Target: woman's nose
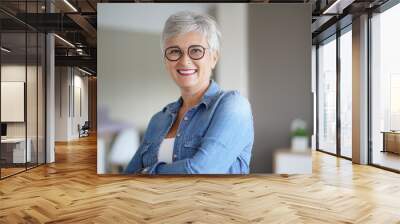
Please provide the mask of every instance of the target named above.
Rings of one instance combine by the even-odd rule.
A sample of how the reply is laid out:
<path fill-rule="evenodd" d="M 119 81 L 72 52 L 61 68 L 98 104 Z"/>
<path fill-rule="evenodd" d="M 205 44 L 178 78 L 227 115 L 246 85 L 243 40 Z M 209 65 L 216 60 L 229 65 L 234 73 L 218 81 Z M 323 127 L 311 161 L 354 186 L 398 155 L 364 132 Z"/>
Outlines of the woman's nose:
<path fill-rule="evenodd" d="M 188 65 L 192 64 L 192 59 L 188 56 L 189 55 L 185 52 L 179 60 L 180 63 L 184 65 Z"/>

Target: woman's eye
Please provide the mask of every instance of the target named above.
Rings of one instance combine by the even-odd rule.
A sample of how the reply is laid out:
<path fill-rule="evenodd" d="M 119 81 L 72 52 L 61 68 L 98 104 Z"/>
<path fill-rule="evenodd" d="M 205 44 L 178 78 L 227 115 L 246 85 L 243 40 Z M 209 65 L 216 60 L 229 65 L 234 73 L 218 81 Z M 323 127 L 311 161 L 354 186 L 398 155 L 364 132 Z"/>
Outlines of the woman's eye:
<path fill-rule="evenodd" d="M 192 49 L 191 52 L 193 53 L 197 53 L 201 52 L 201 49 Z"/>
<path fill-rule="evenodd" d="M 167 54 L 170 55 L 178 55 L 182 52 L 178 49 L 171 49 L 167 51 Z"/>

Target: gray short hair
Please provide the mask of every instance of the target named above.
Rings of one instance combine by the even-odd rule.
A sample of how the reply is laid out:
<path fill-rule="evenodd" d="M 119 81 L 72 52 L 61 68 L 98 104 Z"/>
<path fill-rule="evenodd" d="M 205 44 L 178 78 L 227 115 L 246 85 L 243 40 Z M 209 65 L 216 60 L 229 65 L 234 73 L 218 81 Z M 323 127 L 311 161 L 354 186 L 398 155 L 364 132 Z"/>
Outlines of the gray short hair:
<path fill-rule="evenodd" d="M 161 48 L 163 52 L 165 43 L 168 39 L 177 35 L 183 34 L 194 31 L 203 34 L 207 39 L 210 48 L 218 53 L 220 50 L 220 42 L 221 34 L 218 25 L 213 17 L 209 16 L 209 15 L 197 13 L 189 11 L 182 11 L 171 15 L 165 23 L 161 38 Z"/>

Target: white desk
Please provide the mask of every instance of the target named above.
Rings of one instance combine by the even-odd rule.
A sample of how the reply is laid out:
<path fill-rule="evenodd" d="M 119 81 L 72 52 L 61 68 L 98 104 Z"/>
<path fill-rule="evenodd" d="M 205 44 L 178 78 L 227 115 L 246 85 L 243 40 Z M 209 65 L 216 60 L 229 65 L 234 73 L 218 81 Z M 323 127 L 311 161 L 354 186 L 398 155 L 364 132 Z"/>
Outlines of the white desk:
<path fill-rule="evenodd" d="M 4 139 L 1 139 L 1 144 L 7 147 L 13 147 L 13 163 L 20 163 L 31 162 L 31 145 L 32 143 L 30 138 L 27 138 L 27 146 L 26 155 L 25 152 L 25 138 L 8 138 Z M 24 160 L 27 159 L 26 161 Z"/>

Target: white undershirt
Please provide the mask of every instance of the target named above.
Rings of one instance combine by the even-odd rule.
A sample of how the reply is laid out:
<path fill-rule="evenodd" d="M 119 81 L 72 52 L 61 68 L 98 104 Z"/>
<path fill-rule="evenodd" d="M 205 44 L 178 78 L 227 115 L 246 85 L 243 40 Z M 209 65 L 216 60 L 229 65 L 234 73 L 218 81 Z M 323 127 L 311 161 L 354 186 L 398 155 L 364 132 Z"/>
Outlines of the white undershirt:
<path fill-rule="evenodd" d="M 158 156 L 158 161 L 161 162 L 172 163 L 173 148 L 174 144 L 175 138 L 165 138 L 162 142 L 159 149 Z"/>

